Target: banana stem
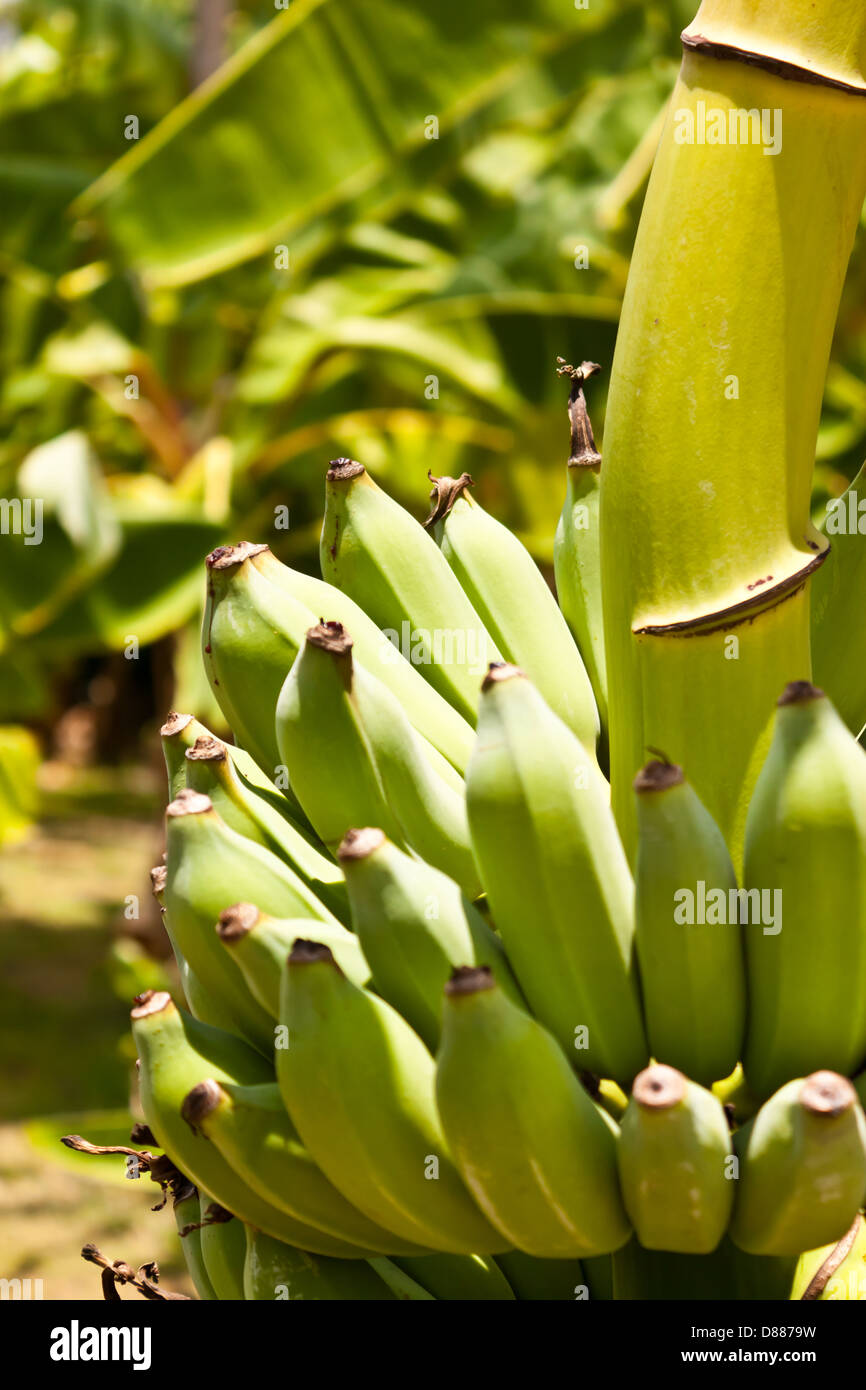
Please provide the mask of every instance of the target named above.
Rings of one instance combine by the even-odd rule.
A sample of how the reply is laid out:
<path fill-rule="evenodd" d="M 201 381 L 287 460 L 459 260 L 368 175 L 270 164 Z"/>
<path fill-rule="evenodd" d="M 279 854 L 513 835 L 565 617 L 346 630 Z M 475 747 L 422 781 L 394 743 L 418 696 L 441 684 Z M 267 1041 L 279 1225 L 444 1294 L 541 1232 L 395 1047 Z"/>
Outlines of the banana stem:
<path fill-rule="evenodd" d="M 866 9 L 849 0 L 706 0 L 683 40 L 684 60 L 665 123 L 636 242 L 612 371 L 601 478 L 601 539 L 614 809 L 630 854 L 636 835 L 630 786 L 648 743 L 662 746 L 681 766 L 727 838 L 736 865 L 739 861 L 746 803 L 766 748 L 773 701 L 786 681 L 810 676 L 808 581 L 828 548 L 809 520 L 810 483 L 823 383 L 843 279 L 866 186 Z"/>

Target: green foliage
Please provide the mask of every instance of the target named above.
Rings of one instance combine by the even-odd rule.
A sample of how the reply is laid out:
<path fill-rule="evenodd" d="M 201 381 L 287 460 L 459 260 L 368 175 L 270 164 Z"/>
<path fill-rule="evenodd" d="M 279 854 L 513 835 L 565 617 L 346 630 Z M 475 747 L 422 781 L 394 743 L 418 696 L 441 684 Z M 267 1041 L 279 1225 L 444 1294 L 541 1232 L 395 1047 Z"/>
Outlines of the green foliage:
<path fill-rule="evenodd" d="M 213 544 L 242 537 L 270 540 L 282 558 L 313 567 L 324 462 L 337 454 L 356 455 L 417 513 L 423 508 L 426 473 L 475 473 L 479 498 L 516 529 L 539 560 L 550 562 L 566 441 L 563 392 L 551 369 L 557 353 L 609 363 L 635 223 L 691 2 L 600 0 L 582 11 L 543 0 L 426 5 L 398 0 L 295 0 L 285 12 L 255 0 L 230 12 L 219 73 L 192 91 L 202 41 L 192 0 L 24 0 L 9 11 L 14 38 L 0 60 L 0 314 L 0 495 L 44 497 L 44 541 L 27 547 L 20 535 L 0 534 L 0 719 L 48 717 L 56 674 L 80 655 L 152 642 L 175 629 L 191 634 L 202 604 L 201 557 Z M 866 271 L 858 249 L 830 382 L 816 503 L 840 489 L 857 464 L 866 426 L 857 288 Z"/>

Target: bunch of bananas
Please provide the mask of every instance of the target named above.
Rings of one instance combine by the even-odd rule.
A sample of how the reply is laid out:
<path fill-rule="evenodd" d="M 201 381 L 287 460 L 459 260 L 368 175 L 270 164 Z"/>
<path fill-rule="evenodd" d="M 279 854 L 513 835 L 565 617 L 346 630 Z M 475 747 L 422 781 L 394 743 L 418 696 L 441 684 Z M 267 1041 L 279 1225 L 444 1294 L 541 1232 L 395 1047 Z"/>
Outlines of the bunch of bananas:
<path fill-rule="evenodd" d="M 169 781 L 165 862 L 152 875 L 183 982 L 184 1004 L 160 992 L 139 997 L 132 1013 L 144 1117 L 155 1141 L 186 1179 L 175 1207 L 190 1270 L 202 1297 L 356 1299 L 778 1298 L 866 1297 L 866 1123 L 857 1071 L 866 1061 L 866 755 L 820 689 L 795 680 L 779 698 L 772 742 L 751 800 L 740 883 L 721 832 L 680 769 L 659 752 L 635 777 L 639 845 L 633 873 L 610 807 L 597 519 L 599 463 L 580 385 L 588 364 L 571 389 L 572 451 L 554 561 L 561 609 L 523 544 L 470 496 L 470 477 L 433 479 L 433 510 L 424 527 L 375 484 L 360 463 L 340 458 L 328 470 L 319 580 L 286 567 L 262 544 L 223 546 L 209 556 L 203 651 L 209 682 L 239 745 L 225 745 L 189 715 L 171 714 L 162 731 Z"/>

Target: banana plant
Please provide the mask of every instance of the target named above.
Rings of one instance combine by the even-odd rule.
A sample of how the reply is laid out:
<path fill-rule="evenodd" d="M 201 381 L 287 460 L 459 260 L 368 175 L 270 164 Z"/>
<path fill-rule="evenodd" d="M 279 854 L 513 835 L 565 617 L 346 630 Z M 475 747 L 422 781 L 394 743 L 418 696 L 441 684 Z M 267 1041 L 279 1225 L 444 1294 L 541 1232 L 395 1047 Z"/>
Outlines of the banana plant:
<path fill-rule="evenodd" d="M 427 531 L 352 458 L 327 466 L 318 581 L 284 568 L 263 544 L 244 541 L 211 552 L 201 654 L 214 697 L 246 753 L 230 755 L 193 717 L 174 712 L 163 730 L 169 786 L 166 864 L 154 870 L 185 998 L 146 990 L 131 1010 L 147 1130 L 183 1183 L 195 1185 L 206 1228 L 238 1222 L 232 1236 L 199 1238 L 187 1261 L 201 1297 L 309 1297 L 315 1271 L 319 1299 L 820 1298 L 832 1286 L 861 1301 L 866 1142 L 866 753 L 856 738 L 857 672 L 842 716 L 840 662 L 826 691 L 811 681 L 810 587 L 833 543 L 811 523 L 810 485 L 823 373 L 866 178 L 866 17 L 852 0 L 706 0 L 683 36 L 684 60 L 656 155 L 623 311 L 602 450 L 596 448 L 584 391 L 598 364 L 556 362 L 569 384 L 568 477 L 556 552 L 563 602 L 559 613 L 520 542 L 470 497 L 471 477 L 434 474 Z M 825 648 L 849 617 L 859 567 L 853 536 L 815 619 Z M 303 867 L 311 847 L 343 874 L 351 935 Z M 269 833 L 240 777 L 308 839 Z M 750 266 L 750 283 L 730 279 L 731 260 Z"/>

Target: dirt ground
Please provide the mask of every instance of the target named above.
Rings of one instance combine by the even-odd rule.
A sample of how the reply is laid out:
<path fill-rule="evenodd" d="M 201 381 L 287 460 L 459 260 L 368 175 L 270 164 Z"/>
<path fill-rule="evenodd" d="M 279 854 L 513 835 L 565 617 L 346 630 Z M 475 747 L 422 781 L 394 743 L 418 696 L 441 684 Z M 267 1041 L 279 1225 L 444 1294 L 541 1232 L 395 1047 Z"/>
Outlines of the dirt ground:
<path fill-rule="evenodd" d="M 92 1241 L 112 1260 L 123 1259 L 135 1267 L 156 1258 L 165 1287 L 190 1293 L 170 1206 L 157 1214 L 149 1209 L 160 1201 L 160 1190 L 146 1178 L 135 1182 L 126 1177 L 123 1158 L 76 1155 L 59 1144 L 61 1134 L 78 1133 L 99 1143 L 127 1143 L 135 1103 L 134 1058 L 128 1026 L 129 1001 L 141 989 L 173 983 L 167 965 L 150 954 L 146 946 L 161 948 L 163 939 L 147 873 L 161 855 L 161 778 L 139 769 L 108 773 L 76 773 L 48 764 L 45 773 L 45 813 L 39 828 L 23 843 L 4 850 L 0 863 L 0 1208 L 0 1278 L 42 1279 L 41 1294 L 47 1300 L 101 1299 L 100 1270 L 80 1258 L 80 1247 Z"/>

